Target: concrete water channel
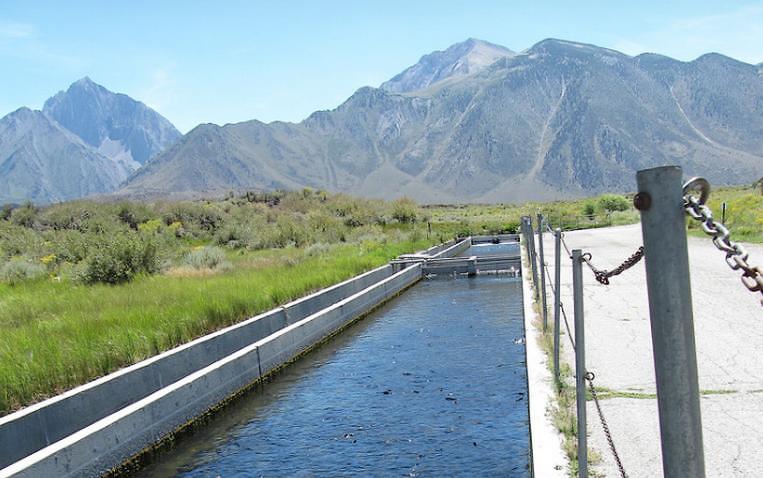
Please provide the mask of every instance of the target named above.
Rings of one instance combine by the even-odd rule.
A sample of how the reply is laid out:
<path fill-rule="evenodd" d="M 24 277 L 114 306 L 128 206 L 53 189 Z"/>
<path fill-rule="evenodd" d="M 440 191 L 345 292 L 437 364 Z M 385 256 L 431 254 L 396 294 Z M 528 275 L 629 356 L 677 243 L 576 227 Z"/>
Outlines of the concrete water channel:
<path fill-rule="evenodd" d="M 140 476 L 531 476 L 531 465 L 523 292 L 516 239 L 503 237 L 446 244 L 398 261 L 199 340 L 0 420 L 0 442 L 21 457 L 26 450 L 38 450 L 0 470 L 1 476 L 94 476 L 153 446 L 160 437 L 171 436 L 143 469 L 131 472 Z M 195 418 L 243 387 L 246 391 L 190 433 L 167 435 Z M 130 404 L 114 411 L 102 398 L 115 391 L 130 395 Z M 67 410 L 90 403 L 95 395 L 102 410 L 92 408 L 74 424 Z M 52 432 L 65 436 L 57 442 L 37 445 L 32 436 L 40 432 L 49 443 Z M 171 373 L 182 378 L 164 386 Z M 67 437 L 60 429 L 66 426 L 76 431 Z M 160 384 L 140 378 L 158 375 Z"/>
<path fill-rule="evenodd" d="M 281 373 L 230 408 L 220 418 L 181 443 L 136 475 L 141 477 L 272 476 L 529 476 L 529 426 L 521 278 L 503 274 L 471 277 L 437 276 L 426 278 Z M 516 243 L 471 245 L 460 257 L 518 253 Z"/>

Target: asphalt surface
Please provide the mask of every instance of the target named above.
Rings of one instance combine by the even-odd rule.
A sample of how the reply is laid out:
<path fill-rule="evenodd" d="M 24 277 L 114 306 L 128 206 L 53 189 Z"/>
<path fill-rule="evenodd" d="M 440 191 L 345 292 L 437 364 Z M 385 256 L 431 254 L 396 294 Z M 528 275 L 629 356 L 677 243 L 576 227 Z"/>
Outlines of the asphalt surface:
<path fill-rule="evenodd" d="M 703 393 L 701 400 L 706 471 L 707 477 L 737 477 L 760 476 L 760 462 L 763 457 L 763 371 L 760 358 L 763 354 L 763 308 L 760 303 L 760 293 L 750 293 L 740 281 L 740 272 L 729 269 L 722 253 L 715 248 L 709 238 L 690 237 L 688 241 L 700 389 Z M 638 398 L 610 398 L 602 401 L 602 407 L 628 476 L 662 476 L 657 401 L 649 395 L 656 393 L 644 265 L 643 261 L 621 275 L 610 279 L 611 285 L 600 285 L 590 270 L 584 265 L 584 296 L 587 369 L 595 373 L 595 385 L 615 391 L 637 394 Z M 600 269 L 613 269 L 636 250 L 642 241 L 640 225 L 567 232 L 564 238 L 569 248 L 592 253 L 592 262 Z M 589 443 L 603 457 L 596 470 L 608 477 L 620 476 L 607 444 L 593 402 L 588 402 Z M 571 262 L 562 248 L 561 281 L 561 296 L 574 334 Z M 550 278 L 554 273 L 554 237 L 545 233 L 544 245 Z M 763 246 L 745 244 L 753 264 L 763 266 Z M 574 355 L 567 336 L 561 338 L 564 360 L 574 368 Z M 547 287 L 549 309 L 553 307 L 552 287 Z M 551 311 L 549 323 L 554 323 Z"/>

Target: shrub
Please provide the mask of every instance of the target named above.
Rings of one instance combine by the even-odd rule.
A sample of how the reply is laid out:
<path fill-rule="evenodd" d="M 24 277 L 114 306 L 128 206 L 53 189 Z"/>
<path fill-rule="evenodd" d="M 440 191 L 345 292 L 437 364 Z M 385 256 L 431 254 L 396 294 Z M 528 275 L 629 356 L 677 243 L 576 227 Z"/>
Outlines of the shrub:
<path fill-rule="evenodd" d="M 412 223 L 416 221 L 417 215 L 417 206 L 415 202 L 408 198 L 401 198 L 394 201 L 392 205 L 392 217 L 401 223 Z"/>
<path fill-rule="evenodd" d="M 87 259 L 81 278 L 85 283 L 94 283 L 98 282 L 113 284 L 130 281 L 136 274 L 143 273 L 151 274 L 159 271 L 159 262 L 156 247 L 153 242 L 148 241 L 144 242 L 135 237 L 124 235 L 118 235 L 110 238 L 109 242 L 100 244 L 96 252 Z"/>
<path fill-rule="evenodd" d="M 4 204 L 0 210 L 0 220 L 9 220 L 11 216 L 13 209 L 13 205 L 9 204 Z"/>
<path fill-rule="evenodd" d="M 46 268 L 39 264 L 32 263 L 22 258 L 14 258 L 4 264 L 0 270 L 0 279 L 12 285 L 15 285 L 24 281 L 36 279 L 42 277 L 46 272 Z"/>
<path fill-rule="evenodd" d="M 249 243 L 252 235 L 250 230 L 243 225 L 234 223 L 235 224 L 227 224 L 215 233 L 214 238 L 218 245 L 222 246 L 226 246 L 230 248 L 238 248 L 247 246 Z"/>
<path fill-rule="evenodd" d="M 39 210 L 30 202 L 28 202 L 20 207 L 12 210 L 10 218 L 13 223 L 20 226 L 31 228 L 34 224 Z"/>
<path fill-rule="evenodd" d="M 595 214 L 596 206 L 594 202 L 588 201 L 583 206 L 583 214 L 586 216 L 591 217 Z"/>
<path fill-rule="evenodd" d="M 154 234 L 160 232 L 162 226 L 162 222 L 158 219 L 151 219 L 138 225 L 138 230 L 143 233 L 150 234 Z"/>
<path fill-rule="evenodd" d="M 608 212 L 621 211 L 625 211 L 630 210 L 631 204 L 625 197 L 618 195 L 609 194 L 605 194 L 599 198 L 598 202 L 600 209 Z"/>
<path fill-rule="evenodd" d="M 224 251 L 220 248 L 215 246 L 206 246 L 192 250 L 185 256 L 184 261 L 185 264 L 196 269 L 210 269 L 227 268 L 231 266 L 227 261 Z"/>

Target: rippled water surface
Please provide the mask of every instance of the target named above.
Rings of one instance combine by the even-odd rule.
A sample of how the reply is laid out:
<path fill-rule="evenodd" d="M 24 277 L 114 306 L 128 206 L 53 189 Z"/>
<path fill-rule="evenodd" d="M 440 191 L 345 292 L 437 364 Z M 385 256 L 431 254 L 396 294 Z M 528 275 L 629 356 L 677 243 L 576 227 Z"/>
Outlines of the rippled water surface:
<path fill-rule="evenodd" d="M 224 477 L 247 476 L 528 476 L 528 407 L 520 280 L 499 276 L 425 280 L 285 370 L 270 381 L 229 408 L 194 435 L 185 438 L 139 474 L 143 476 Z"/>

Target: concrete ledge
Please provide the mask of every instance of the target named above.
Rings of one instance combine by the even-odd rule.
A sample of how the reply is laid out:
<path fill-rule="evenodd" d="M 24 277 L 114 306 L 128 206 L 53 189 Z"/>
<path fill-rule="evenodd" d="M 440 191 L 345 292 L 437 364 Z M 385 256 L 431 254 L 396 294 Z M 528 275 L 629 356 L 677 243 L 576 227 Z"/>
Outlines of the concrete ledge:
<path fill-rule="evenodd" d="M 443 248 L 436 253 L 430 256 L 433 258 L 443 258 L 452 257 L 456 256 L 469 248 L 472 244 L 471 237 L 467 237 L 459 242 L 455 242 L 454 244 L 447 247 Z"/>
<path fill-rule="evenodd" d="M 392 274 L 392 266 L 385 265 L 280 307 L 202 337 L 39 403 L 0 418 L 0 469 L 71 434 L 124 407 L 256 341 L 329 305 L 368 287 Z"/>
<path fill-rule="evenodd" d="M 450 247 L 458 242 L 457 240 L 453 239 L 438 245 L 433 246 L 426 250 L 422 254 L 424 255 L 433 256 Z"/>
<path fill-rule="evenodd" d="M 549 410 L 555 400 L 553 377 L 547 366 L 547 357 L 538 343 L 541 333 L 532 323 L 536 315 L 533 305 L 533 295 L 531 283 L 531 274 L 522 273 L 523 297 L 527 368 L 530 421 L 532 476 L 539 478 L 564 478 L 568 476 L 569 463 L 563 451 L 563 438 L 552 422 Z M 524 263 L 527 259 L 526 248 L 520 248 Z"/>
<path fill-rule="evenodd" d="M 308 350 L 421 278 L 421 267 L 416 265 L 379 281 L 326 308 L 271 333 L 208 365 L 120 409 L 0 470 L 0 476 L 89 476 L 102 474 L 196 418 L 237 392 Z M 287 321 L 284 306 L 246 321 L 252 330 L 250 334 L 268 332 Z M 326 290 L 334 294 L 338 288 L 345 291 L 353 290 L 357 285 L 385 275 L 391 266 L 385 266 Z M 14 436 L 23 436 L 25 422 L 5 420 Z M 243 323 L 212 335 L 242 332 Z M 197 343 L 193 346 L 198 353 L 204 353 L 206 344 Z M 316 294 L 304 299 L 321 303 Z M 112 387 L 120 382 L 106 376 Z M 24 417 L 36 415 L 23 409 Z M 160 356 L 150 360 L 155 363 L 160 361 Z M 191 349 L 193 342 L 182 347 Z M 72 396 L 82 393 L 73 389 Z M 126 368 L 122 375 L 129 374 Z M 175 349 L 167 354 L 179 352 Z"/>
<path fill-rule="evenodd" d="M 224 359 L 196 372 L 51 445 L 0 471 L 2 477 L 11 476 L 28 477 L 99 476 L 139 451 L 180 427 L 260 376 L 257 355 L 257 347 L 252 345 L 243 349 Z"/>
<path fill-rule="evenodd" d="M 183 377 L 285 326 L 286 320 L 283 309 L 276 309 L 213 333 L 155 356 L 12 414 L 0 418 L 0 448 L 4 451 L 0 457 L 0 467 L 5 466 L 65 437 Z"/>
<path fill-rule="evenodd" d="M 289 303 L 284 306 L 287 318 L 287 324 L 292 324 L 347 297 L 357 293 L 378 282 L 392 275 L 392 266 L 386 265 L 312 294 Z"/>

